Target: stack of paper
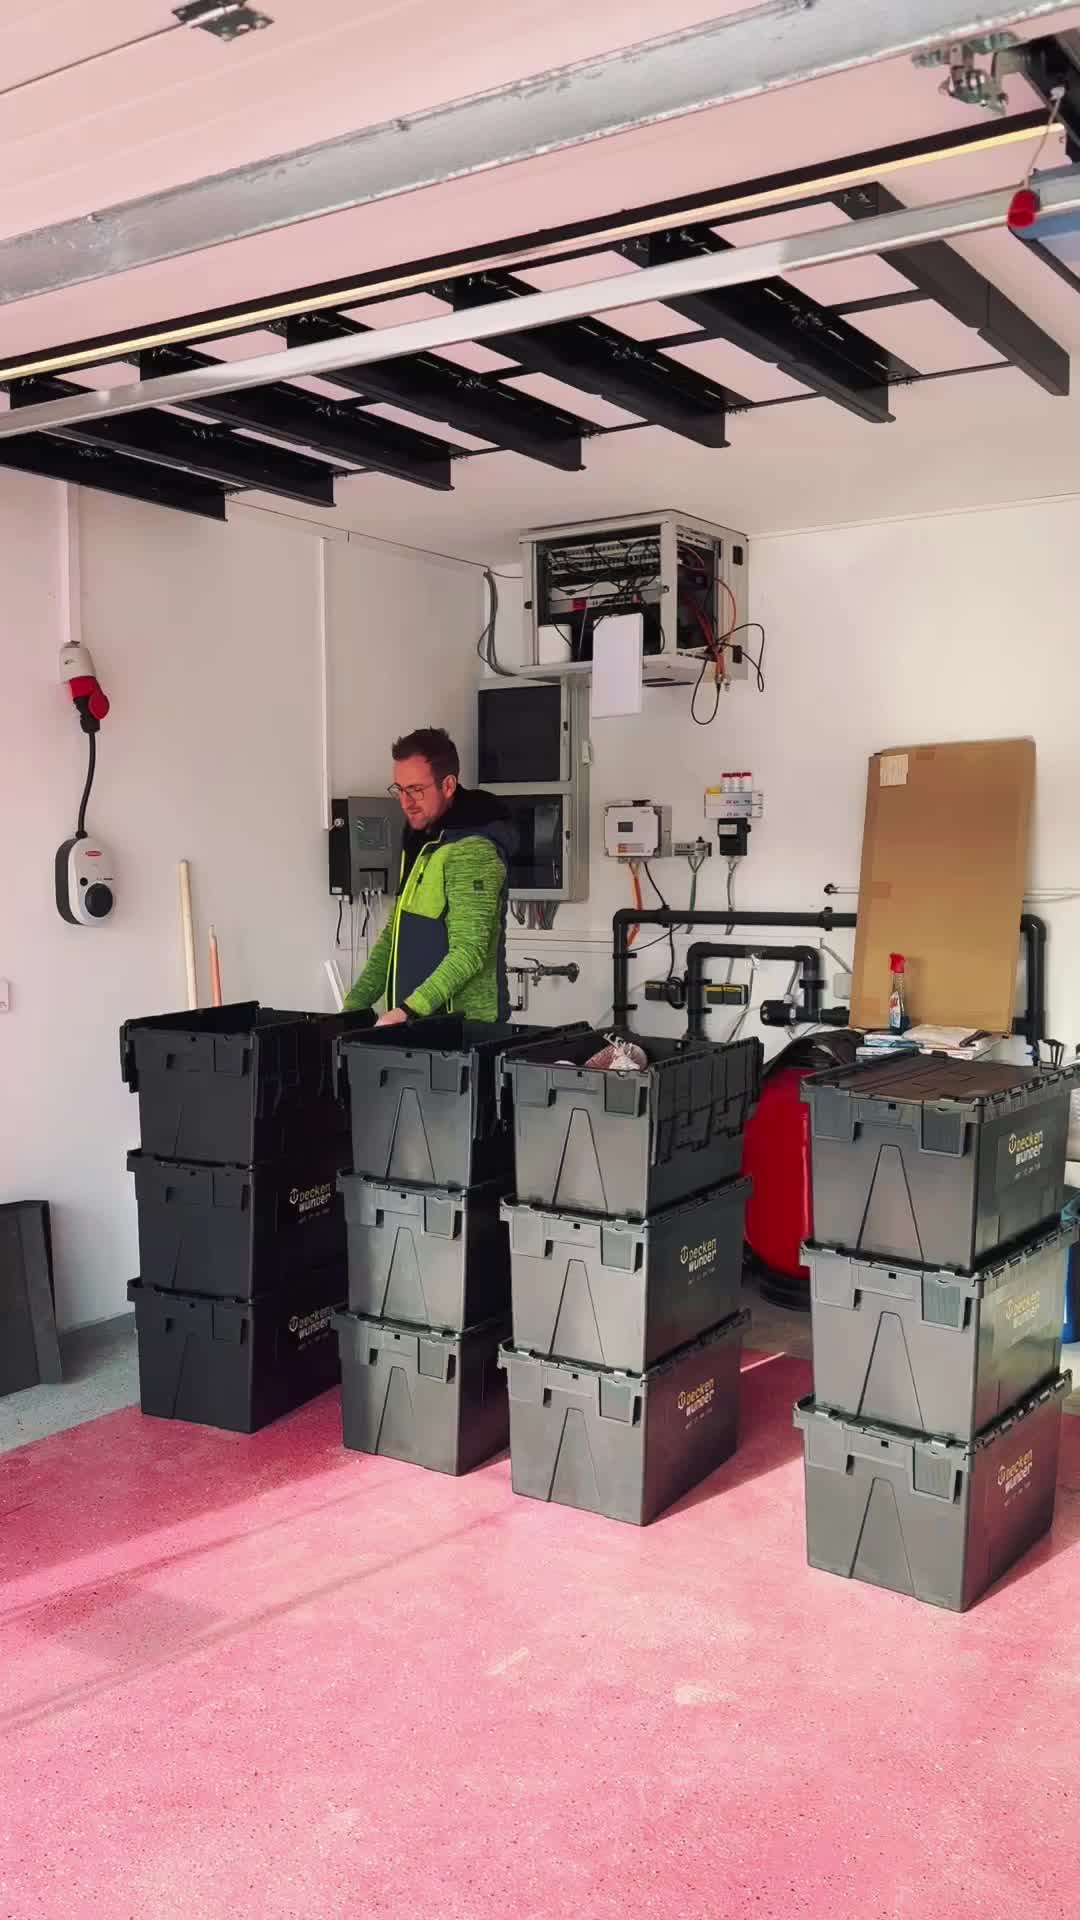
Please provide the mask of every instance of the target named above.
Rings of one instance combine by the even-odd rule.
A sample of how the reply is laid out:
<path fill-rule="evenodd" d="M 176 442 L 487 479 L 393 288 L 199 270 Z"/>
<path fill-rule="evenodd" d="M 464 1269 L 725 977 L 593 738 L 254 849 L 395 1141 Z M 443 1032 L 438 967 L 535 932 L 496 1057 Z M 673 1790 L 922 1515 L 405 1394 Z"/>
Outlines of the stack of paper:
<path fill-rule="evenodd" d="M 1000 1043 L 1004 1036 L 979 1029 L 922 1024 L 910 1027 L 904 1037 L 913 1042 L 922 1053 L 941 1053 L 953 1059 L 972 1060 L 982 1057 Z"/>

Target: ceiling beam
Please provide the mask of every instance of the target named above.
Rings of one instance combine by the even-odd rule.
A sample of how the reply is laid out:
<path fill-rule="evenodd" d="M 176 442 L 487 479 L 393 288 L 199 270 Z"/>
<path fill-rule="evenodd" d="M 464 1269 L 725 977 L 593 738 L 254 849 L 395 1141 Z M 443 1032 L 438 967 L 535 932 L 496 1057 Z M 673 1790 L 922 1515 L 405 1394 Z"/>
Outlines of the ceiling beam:
<path fill-rule="evenodd" d="M 193 423 L 167 411 L 148 409 L 107 422 L 81 421 L 56 430 L 60 439 L 106 446 L 135 459 L 231 487 L 256 489 L 309 505 L 329 508 L 334 505 L 334 480 L 343 470 L 305 456 L 244 437 L 224 427 Z M 14 383 L 11 394 L 13 411 L 86 391 L 57 378 L 40 378 Z"/>
<path fill-rule="evenodd" d="M 728 404 L 737 404 L 739 396 L 594 317 L 526 331 L 516 329 L 496 338 L 492 344 L 529 371 L 541 373 L 621 406 L 700 445 L 713 448 L 726 446 L 726 415 Z M 495 299 L 528 297 L 535 289 L 509 273 L 497 270 L 435 286 L 432 291 L 462 312 Z"/>
<path fill-rule="evenodd" d="M 0 468 L 7 468 L 209 518 L 226 520 L 226 489 L 125 456 L 103 446 L 78 445 L 38 434 L 30 434 L 0 446 Z"/>
<path fill-rule="evenodd" d="M 310 376 L 336 377 L 345 368 L 353 374 L 450 345 L 496 338 L 511 326 L 541 326 L 654 301 L 663 302 L 705 290 L 744 285 L 815 266 L 872 254 L 889 255 L 921 243 L 1005 227 L 1013 194 L 1011 189 L 883 214 L 850 224 L 758 243 L 719 254 L 699 255 L 627 275 L 551 290 L 458 313 L 326 340 L 110 390 L 97 390 L 0 416 L 0 441 L 33 428 L 49 431 L 82 421 L 112 417 L 152 405 L 185 405 L 193 399 L 261 386 L 276 380 Z M 1039 187 L 1045 213 L 1080 210 L 1080 168 Z"/>
<path fill-rule="evenodd" d="M 375 471 L 438 491 L 451 491 L 451 454 L 458 451 L 440 439 L 364 413 L 355 402 L 336 401 L 283 382 L 243 392 L 190 401 L 190 410 L 210 419 L 220 420 Z M 164 347 L 136 356 L 142 375 L 149 377 L 222 364 L 212 357 L 186 348 Z"/>
<path fill-rule="evenodd" d="M 393 359 L 356 370 L 351 364 L 337 367 L 331 378 L 367 399 L 392 404 L 565 471 L 582 470 L 581 420 L 487 376 L 467 370 L 437 356 L 421 353 L 405 362 Z M 356 346 L 379 339 L 379 333 L 341 315 L 317 314 L 283 322 L 280 327 L 293 351 L 306 351 L 311 344 L 355 341 Z M 467 330 L 458 334 L 460 339 L 468 338 Z"/>
<path fill-rule="evenodd" d="M 0 241 L 0 304 L 14 302 L 575 146 L 604 136 L 636 129 L 988 30 L 1051 19 L 1068 8 L 1065 0 L 835 0 L 771 0 L 762 5 L 589 60 L 548 70 L 504 86 L 313 145 Z"/>
<path fill-rule="evenodd" d="M 890 252 L 890 264 L 916 289 L 975 332 L 989 346 L 1055 397 L 1067 396 L 1070 386 L 1070 355 L 1032 319 L 952 248 L 936 239 Z M 905 212 L 903 205 L 889 190 L 877 183 L 870 183 L 835 194 L 835 203 L 855 222 Z M 1029 231 L 1037 240 L 1037 226 Z M 1080 168 L 1073 177 L 1080 181 Z"/>
<path fill-rule="evenodd" d="M 724 339 L 875 424 L 890 422 L 888 383 L 890 376 L 914 371 L 835 313 L 823 307 L 791 282 L 775 276 L 751 286 L 727 290 L 708 290 L 671 302 L 674 311 L 703 327 L 710 336 Z M 694 226 L 628 243 L 625 251 L 645 268 L 677 259 L 732 251 L 731 244 L 707 226 Z"/>

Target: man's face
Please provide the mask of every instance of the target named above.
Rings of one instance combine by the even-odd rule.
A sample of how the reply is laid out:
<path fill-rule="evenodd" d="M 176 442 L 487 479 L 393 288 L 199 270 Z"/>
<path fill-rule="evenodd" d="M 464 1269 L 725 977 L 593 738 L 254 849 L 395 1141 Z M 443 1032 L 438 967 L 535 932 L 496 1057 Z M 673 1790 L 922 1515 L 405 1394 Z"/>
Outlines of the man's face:
<path fill-rule="evenodd" d="M 446 813 L 452 802 L 458 784 L 455 776 L 448 776 L 440 782 L 436 780 L 429 762 L 424 757 L 414 757 L 394 763 L 394 780 L 404 815 L 410 828 L 422 831 L 432 826 Z"/>

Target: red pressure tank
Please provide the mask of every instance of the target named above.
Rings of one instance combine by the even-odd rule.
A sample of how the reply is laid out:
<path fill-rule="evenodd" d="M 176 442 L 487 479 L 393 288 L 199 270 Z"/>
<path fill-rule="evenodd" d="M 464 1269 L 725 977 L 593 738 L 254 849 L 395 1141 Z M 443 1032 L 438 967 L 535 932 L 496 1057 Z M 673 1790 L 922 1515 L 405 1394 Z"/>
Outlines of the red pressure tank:
<path fill-rule="evenodd" d="M 745 1239 L 763 1296 L 784 1305 L 809 1310 L 808 1271 L 799 1260 L 801 1241 L 812 1237 L 812 1212 L 809 1111 L 801 1098 L 802 1083 L 810 1074 L 853 1062 L 860 1036 L 850 1031 L 825 1029 L 795 1040 L 765 1067 L 759 1101 L 745 1128 L 742 1171 L 753 1179 L 753 1188 L 746 1209 Z"/>

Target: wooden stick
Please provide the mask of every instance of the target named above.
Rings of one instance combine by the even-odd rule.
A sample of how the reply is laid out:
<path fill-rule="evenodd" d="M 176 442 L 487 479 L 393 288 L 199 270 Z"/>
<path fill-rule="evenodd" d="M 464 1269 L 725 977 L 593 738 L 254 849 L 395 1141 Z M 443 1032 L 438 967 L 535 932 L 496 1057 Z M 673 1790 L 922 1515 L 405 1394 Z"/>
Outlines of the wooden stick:
<path fill-rule="evenodd" d="M 218 941 L 212 925 L 209 929 L 209 954 L 211 1005 L 215 1007 L 223 1005 Z"/>
<path fill-rule="evenodd" d="M 180 897 L 188 1008 L 193 1011 L 198 1005 L 198 995 L 196 961 L 191 891 L 190 863 L 183 859 L 179 864 Z"/>

